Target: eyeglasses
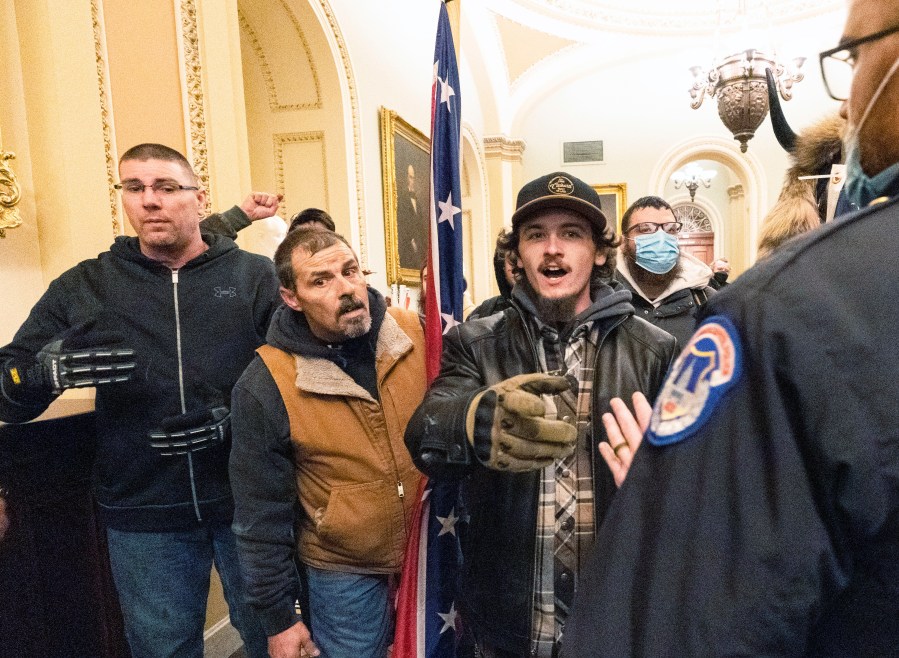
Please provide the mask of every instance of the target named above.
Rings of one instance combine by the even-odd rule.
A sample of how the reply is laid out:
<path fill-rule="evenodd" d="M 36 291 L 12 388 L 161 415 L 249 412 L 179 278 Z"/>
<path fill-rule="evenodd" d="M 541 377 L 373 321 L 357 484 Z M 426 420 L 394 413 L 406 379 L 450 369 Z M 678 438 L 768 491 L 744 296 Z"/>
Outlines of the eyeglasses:
<path fill-rule="evenodd" d="M 822 76 L 827 92 L 833 99 L 842 101 L 848 99 L 858 47 L 864 44 L 878 40 L 899 31 L 899 25 L 892 27 L 867 36 L 845 42 L 835 48 L 819 53 L 819 59 Z"/>
<path fill-rule="evenodd" d="M 138 181 L 127 181 L 120 184 L 114 185 L 114 188 L 121 191 L 124 195 L 134 196 L 141 195 L 146 188 L 150 188 L 155 194 L 163 196 L 171 196 L 181 191 L 190 190 L 199 190 L 198 186 L 186 186 L 170 181 L 157 181 L 146 186 Z"/>
<path fill-rule="evenodd" d="M 654 233 L 660 228 L 665 232 L 672 235 L 676 235 L 681 231 L 683 224 L 680 222 L 669 222 L 660 224 L 652 222 L 642 222 L 634 225 L 628 228 L 625 232 L 629 234 L 650 235 Z"/>

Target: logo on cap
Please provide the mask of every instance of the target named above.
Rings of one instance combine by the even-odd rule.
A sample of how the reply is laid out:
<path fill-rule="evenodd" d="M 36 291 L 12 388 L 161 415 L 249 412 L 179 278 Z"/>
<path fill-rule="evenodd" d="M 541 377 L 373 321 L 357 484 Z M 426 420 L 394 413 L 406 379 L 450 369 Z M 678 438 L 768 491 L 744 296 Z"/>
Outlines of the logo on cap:
<path fill-rule="evenodd" d="M 560 175 L 553 178 L 547 185 L 548 189 L 552 194 L 563 195 L 571 195 L 574 190 L 574 185 L 572 181 L 566 177 Z"/>

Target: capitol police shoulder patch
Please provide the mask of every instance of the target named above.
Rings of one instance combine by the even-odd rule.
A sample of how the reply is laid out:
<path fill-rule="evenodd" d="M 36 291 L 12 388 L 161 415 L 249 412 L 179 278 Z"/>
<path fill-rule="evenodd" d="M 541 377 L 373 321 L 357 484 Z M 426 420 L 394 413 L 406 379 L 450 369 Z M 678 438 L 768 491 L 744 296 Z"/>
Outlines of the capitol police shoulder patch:
<path fill-rule="evenodd" d="M 724 316 L 713 316 L 705 321 L 697 330 L 674 364 L 656 401 L 646 438 L 652 445 L 663 446 L 679 442 L 691 436 L 704 425 L 724 395 L 739 379 L 742 373 L 742 353 L 738 334 L 732 322 Z"/>

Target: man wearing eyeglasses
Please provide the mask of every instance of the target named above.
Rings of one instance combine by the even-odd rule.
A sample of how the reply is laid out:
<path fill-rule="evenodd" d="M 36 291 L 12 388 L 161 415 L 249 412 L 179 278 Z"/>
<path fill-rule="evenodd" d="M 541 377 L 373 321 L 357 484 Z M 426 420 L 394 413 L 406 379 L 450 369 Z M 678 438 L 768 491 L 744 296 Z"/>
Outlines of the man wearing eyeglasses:
<path fill-rule="evenodd" d="M 621 258 L 615 275 L 632 294 L 632 299 L 637 315 L 674 335 L 681 346 L 685 345 L 695 328 L 695 312 L 716 290 L 709 285 L 713 274 L 708 266 L 692 255 L 680 249 L 678 239 L 682 224 L 676 220 L 671 206 L 661 197 L 647 196 L 639 199 L 628 208 L 622 218 L 622 244 L 620 248 Z"/>
<path fill-rule="evenodd" d="M 97 440 L 94 488 L 106 534 L 112 570 L 132 657 L 202 656 L 206 604 L 213 561 L 222 581 L 232 623 L 241 633 L 249 656 L 267 656 L 267 637 L 247 604 L 231 524 L 234 509 L 228 475 L 231 389 L 264 340 L 271 316 L 279 302 L 277 279 L 270 259 L 240 250 L 230 239 L 200 232 L 200 213 L 207 199 L 187 160 L 178 152 L 159 144 L 143 144 L 126 151 L 118 165 L 123 206 L 137 237 L 118 236 L 109 251 L 79 264 L 52 282 L 10 344 L 0 350 L 0 421 L 18 423 L 37 417 L 66 388 L 96 387 Z"/>
<path fill-rule="evenodd" d="M 899 368 L 899 257 L 899 4 L 892 0 L 858 0 L 851 5 L 840 49 L 821 54 L 826 83 L 834 96 L 849 95 L 842 109 L 849 122 L 851 156 L 847 186 L 861 210 L 795 240 L 748 272 L 702 309 L 700 326 L 673 367 L 650 414 L 644 407 L 639 423 L 620 405 L 614 410 L 618 423 L 605 425 L 612 440 L 643 441 L 608 514 L 595 550 L 585 566 L 569 629 L 566 658 L 589 656 L 895 656 L 899 645 L 899 410 L 897 387 Z M 824 61 L 841 50 L 854 75 L 840 88 Z"/>

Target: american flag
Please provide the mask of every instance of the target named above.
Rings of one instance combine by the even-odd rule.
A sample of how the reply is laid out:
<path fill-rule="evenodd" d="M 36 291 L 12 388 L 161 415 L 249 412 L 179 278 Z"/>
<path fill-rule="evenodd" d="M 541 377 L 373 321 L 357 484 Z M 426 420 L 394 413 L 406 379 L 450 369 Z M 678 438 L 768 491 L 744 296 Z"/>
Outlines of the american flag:
<path fill-rule="evenodd" d="M 463 293 L 460 158 L 461 103 L 457 65 L 447 9 L 441 1 L 435 49 L 431 98 L 431 167 L 428 275 L 425 302 L 425 325 L 427 369 L 429 383 L 439 374 L 443 333 L 462 321 Z M 419 505 L 406 550 L 402 578 L 397 599 L 397 630 L 393 654 L 395 658 L 443 658 L 455 655 L 459 625 L 455 601 L 457 574 L 461 563 L 460 534 L 464 514 L 459 503 L 459 489 L 456 483 L 423 480 L 419 492 Z"/>

